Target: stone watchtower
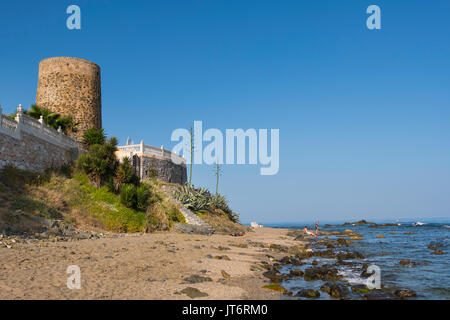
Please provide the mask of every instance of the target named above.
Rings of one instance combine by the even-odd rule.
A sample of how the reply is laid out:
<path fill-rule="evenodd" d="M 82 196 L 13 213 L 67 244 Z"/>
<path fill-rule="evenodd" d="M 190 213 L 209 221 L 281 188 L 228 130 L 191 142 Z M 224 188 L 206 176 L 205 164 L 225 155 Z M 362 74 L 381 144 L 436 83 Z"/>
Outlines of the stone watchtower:
<path fill-rule="evenodd" d="M 58 113 L 64 116 L 72 116 L 75 122 L 80 123 L 77 127 L 78 131 L 74 135 L 78 140 L 82 140 L 83 134 L 88 128 L 102 128 L 101 103 L 101 85 L 100 68 L 97 64 L 83 59 L 67 57 L 54 57 L 40 61 L 36 103 L 37 105 Z"/>

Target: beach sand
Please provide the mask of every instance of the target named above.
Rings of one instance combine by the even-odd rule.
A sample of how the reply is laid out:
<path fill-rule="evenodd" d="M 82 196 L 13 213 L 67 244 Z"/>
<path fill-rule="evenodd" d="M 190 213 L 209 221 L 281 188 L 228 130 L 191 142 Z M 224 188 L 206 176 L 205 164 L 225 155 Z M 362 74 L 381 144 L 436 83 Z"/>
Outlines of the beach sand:
<path fill-rule="evenodd" d="M 41 242 L 30 244 L 21 244 L 12 248 L 0 248 L 0 299 L 191 299 L 185 294 L 180 292 L 189 286 L 208 294 L 200 299 L 281 299 L 281 294 L 275 291 L 262 288 L 270 282 L 261 274 L 265 271 L 261 266 L 261 261 L 272 263 L 271 257 L 278 259 L 289 254 L 267 248 L 272 244 L 299 248 L 304 244 L 287 235 L 288 229 L 261 228 L 248 233 L 241 237 L 220 234 L 209 236 L 168 233 L 121 235 L 116 238 L 109 238 L 63 242 Z M 78 265 L 81 271 L 81 289 L 67 289 L 67 268 L 71 265 Z M 193 275 L 212 278 L 212 281 L 197 283 L 186 283 L 185 278 Z M 221 259 L 217 259 L 218 256 L 226 256 L 231 260 Z"/>

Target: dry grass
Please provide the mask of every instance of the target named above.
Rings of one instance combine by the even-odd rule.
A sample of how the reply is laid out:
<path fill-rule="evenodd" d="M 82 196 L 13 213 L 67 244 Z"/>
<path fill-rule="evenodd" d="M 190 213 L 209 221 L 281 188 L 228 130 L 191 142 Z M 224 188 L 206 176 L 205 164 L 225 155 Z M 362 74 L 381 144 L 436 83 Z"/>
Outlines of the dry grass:
<path fill-rule="evenodd" d="M 208 211 L 203 211 L 198 214 L 202 219 L 215 229 L 217 233 L 230 234 L 240 232 L 247 232 L 252 231 L 250 227 L 237 223 L 231 221 L 228 215 L 220 210 L 215 210 L 214 212 Z"/>

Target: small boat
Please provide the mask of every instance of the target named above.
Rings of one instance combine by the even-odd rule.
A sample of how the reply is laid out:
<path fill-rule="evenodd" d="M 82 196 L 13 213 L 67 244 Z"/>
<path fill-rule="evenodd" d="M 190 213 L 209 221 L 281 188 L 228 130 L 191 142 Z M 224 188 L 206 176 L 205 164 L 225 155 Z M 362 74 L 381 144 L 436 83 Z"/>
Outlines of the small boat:
<path fill-rule="evenodd" d="M 413 226 L 422 226 L 426 224 L 426 223 L 419 222 L 415 222 L 414 221 Z"/>

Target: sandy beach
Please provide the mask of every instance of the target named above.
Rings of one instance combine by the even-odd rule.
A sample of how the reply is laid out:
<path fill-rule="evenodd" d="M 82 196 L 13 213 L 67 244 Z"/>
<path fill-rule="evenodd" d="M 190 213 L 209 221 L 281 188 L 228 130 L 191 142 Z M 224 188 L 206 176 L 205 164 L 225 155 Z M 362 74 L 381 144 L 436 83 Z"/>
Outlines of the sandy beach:
<path fill-rule="evenodd" d="M 170 233 L 136 234 L 96 239 L 62 242 L 41 242 L 20 244 L 10 248 L 0 248 L 0 299 L 190 299 L 182 290 L 193 287 L 204 294 L 200 299 L 281 299 L 281 293 L 261 287 L 271 282 L 261 274 L 265 271 L 261 266 L 262 260 L 270 263 L 289 254 L 269 248 L 279 245 L 299 250 L 305 242 L 296 241 L 287 235 L 288 229 L 261 228 L 248 233 L 241 237 L 217 234 L 210 236 Z M 67 289 L 67 268 L 71 265 L 78 265 L 81 271 L 81 289 Z M 184 279 L 193 276 L 190 281 Z"/>

